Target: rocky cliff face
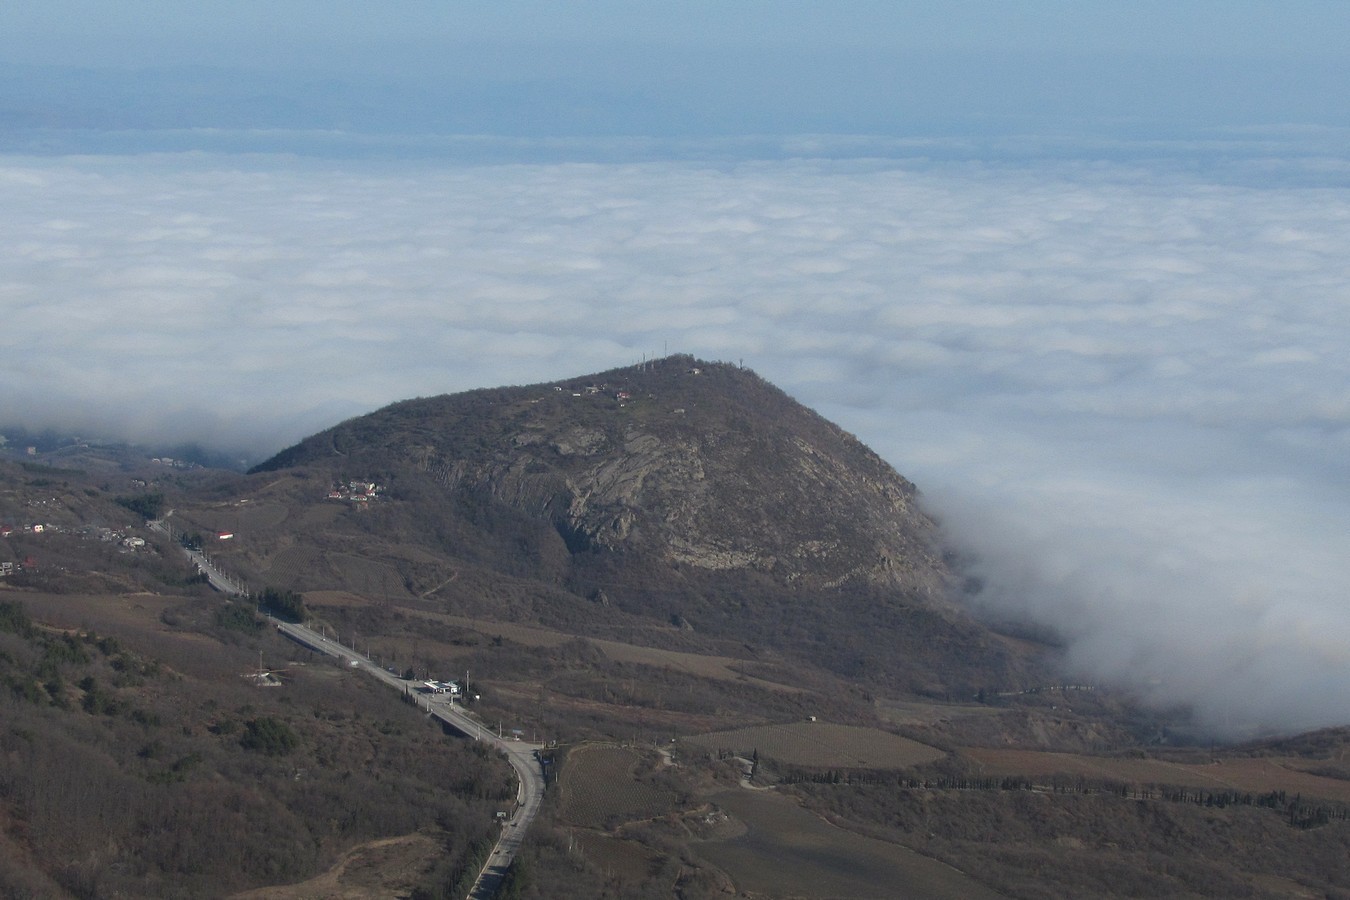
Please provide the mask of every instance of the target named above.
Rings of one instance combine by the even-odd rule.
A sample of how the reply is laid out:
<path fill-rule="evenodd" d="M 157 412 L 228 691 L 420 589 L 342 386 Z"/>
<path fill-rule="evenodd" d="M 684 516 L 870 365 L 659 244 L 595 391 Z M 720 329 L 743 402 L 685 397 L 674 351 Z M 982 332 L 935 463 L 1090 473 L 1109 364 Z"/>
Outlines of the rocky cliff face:
<path fill-rule="evenodd" d="M 390 471 L 405 467 L 424 473 L 451 493 L 467 491 L 551 522 L 574 552 L 641 553 L 670 565 L 709 571 L 751 571 L 788 585 L 826 589 L 851 584 L 894 588 L 943 606 L 948 575 L 936 549 L 934 525 L 918 506 L 915 487 L 855 439 L 748 371 L 733 366 L 672 357 L 646 365 L 563 382 L 402 403 L 320 434 L 282 454 L 263 468 L 322 462 Z"/>
<path fill-rule="evenodd" d="M 350 508 L 324 535 L 294 537 L 299 542 L 329 541 L 320 555 L 334 573 L 350 570 L 354 558 L 370 561 L 362 588 L 326 580 L 323 567 L 311 567 L 289 583 L 303 590 L 338 587 L 421 601 L 433 593 L 441 602 L 482 615 L 509 615 L 557 623 L 564 614 L 584 634 L 607 628 L 621 615 L 745 647 L 770 648 L 860 679 L 877 679 L 930 694 L 1008 683 L 1020 666 L 1019 654 L 948 601 L 952 579 L 937 546 L 935 526 L 918 505 L 916 488 L 861 443 L 755 375 L 736 366 L 672 357 L 646 365 L 542 385 L 487 390 L 402 402 L 317 434 L 259 468 L 293 468 L 300 482 L 370 480 L 387 487 L 381 501 L 362 513 Z"/>

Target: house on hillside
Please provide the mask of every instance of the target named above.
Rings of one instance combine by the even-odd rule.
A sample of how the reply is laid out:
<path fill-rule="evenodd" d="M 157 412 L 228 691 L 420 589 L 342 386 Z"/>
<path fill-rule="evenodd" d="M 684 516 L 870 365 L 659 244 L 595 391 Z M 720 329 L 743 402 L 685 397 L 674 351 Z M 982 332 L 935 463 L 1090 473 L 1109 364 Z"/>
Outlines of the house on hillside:
<path fill-rule="evenodd" d="M 338 482 L 327 494 L 328 499 L 361 503 L 370 501 L 376 498 L 381 489 L 376 483 L 366 481 L 350 480 L 346 483 Z"/>

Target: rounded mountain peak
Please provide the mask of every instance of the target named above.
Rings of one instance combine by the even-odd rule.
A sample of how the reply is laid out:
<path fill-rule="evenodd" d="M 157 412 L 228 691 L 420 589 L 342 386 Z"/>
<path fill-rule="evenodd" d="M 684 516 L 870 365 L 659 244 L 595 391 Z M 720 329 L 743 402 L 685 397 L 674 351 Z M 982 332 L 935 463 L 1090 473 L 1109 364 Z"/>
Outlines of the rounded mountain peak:
<path fill-rule="evenodd" d="M 641 554 L 655 565 L 759 573 L 783 584 L 829 588 L 851 583 L 892 586 L 944 605 L 946 570 L 935 548 L 935 526 L 917 505 L 915 488 L 862 443 L 750 371 L 737 365 L 673 356 L 599 374 L 538 385 L 483 390 L 400 402 L 313 436 L 258 467 L 263 470 L 300 465 L 328 465 L 397 483 L 400 473 L 417 472 L 450 493 L 471 493 L 552 523 L 571 551 Z"/>

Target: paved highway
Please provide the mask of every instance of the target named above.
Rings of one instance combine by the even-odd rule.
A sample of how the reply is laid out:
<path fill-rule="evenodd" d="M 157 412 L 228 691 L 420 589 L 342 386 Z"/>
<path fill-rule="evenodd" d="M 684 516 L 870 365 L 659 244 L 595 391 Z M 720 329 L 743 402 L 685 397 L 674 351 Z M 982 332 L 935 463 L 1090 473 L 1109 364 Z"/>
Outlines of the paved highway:
<path fill-rule="evenodd" d="M 212 587 L 221 592 L 231 596 L 238 596 L 246 593 L 245 589 L 214 567 L 202 552 L 186 548 L 179 544 L 180 548 L 197 567 L 199 571 L 206 574 Z M 147 522 L 149 528 L 176 540 L 172 527 L 165 524 L 166 520 L 171 516 L 173 511 L 171 510 L 160 520 Z"/>
<path fill-rule="evenodd" d="M 362 670 L 402 693 L 406 692 L 416 700 L 418 706 L 467 737 L 486 742 L 502 752 L 517 774 L 520 783 L 515 810 L 502 825 L 502 833 L 469 894 L 473 900 L 486 900 L 494 895 L 523 842 L 525 833 L 539 811 L 545 785 L 538 753 L 544 745 L 505 739 L 494 734 L 469 712 L 445 699 L 413 692 L 413 686 L 397 675 L 387 671 L 364 655 L 302 625 L 278 621 L 277 629 L 300 644 L 337 659 L 350 668 Z M 232 596 L 245 594 L 245 590 L 219 570 L 200 552 L 181 548 L 208 578 L 213 588 Z M 150 527 L 172 538 L 172 530 L 160 521 L 149 522 Z"/>
<path fill-rule="evenodd" d="M 522 845 L 525 833 L 540 808 L 545 785 L 538 753 L 544 745 L 500 738 L 470 713 L 447 699 L 436 699 L 436 695 L 423 695 L 413 691 L 413 684 L 375 664 L 367 657 L 302 625 L 278 622 L 277 629 L 304 646 L 338 659 L 346 666 L 364 671 L 390 686 L 413 697 L 421 709 L 470 738 L 485 741 L 503 753 L 517 774 L 520 783 L 515 811 L 503 824 L 499 839 L 478 877 L 468 897 L 484 900 L 494 895 L 512 861 Z"/>

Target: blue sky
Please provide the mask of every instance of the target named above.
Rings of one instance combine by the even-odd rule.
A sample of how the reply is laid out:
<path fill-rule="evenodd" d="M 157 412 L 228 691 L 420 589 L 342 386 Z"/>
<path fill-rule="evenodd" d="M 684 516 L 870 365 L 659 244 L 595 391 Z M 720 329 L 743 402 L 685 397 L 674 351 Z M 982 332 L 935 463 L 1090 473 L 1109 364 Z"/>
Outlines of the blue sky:
<path fill-rule="evenodd" d="M 1033 617 L 1066 635 L 1072 677 L 1124 686 L 1159 704 L 1192 704 L 1202 722 L 1239 733 L 1350 723 L 1350 556 L 1350 90 L 1350 2 L 542 3 L 8 2 L 0 18 L 0 427 L 58 428 L 143 441 L 193 441 L 258 457 L 340 419 L 412 396 L 589 374 L 669 350 L 743 362 L 857 435 L 916 483 L 990 586 L 980 600 L 1000 615 Z"/>
<path fill-rule="evenodd" d="M 746 134 L 990 135 L 1044 133 L 1176 138 L 1250 127 L 1350 127 L 1350 59 L 1341 51 L 1350 31 L 1350 3 L 1328 2 L 891 2 L 497 3 L 19 2 L 8 3 L 0 43 L 0 127 L 126 129 L 222 128 L 317 129 L 380 134 L 492 134 L 525 137 L 702 136 Z"/>

